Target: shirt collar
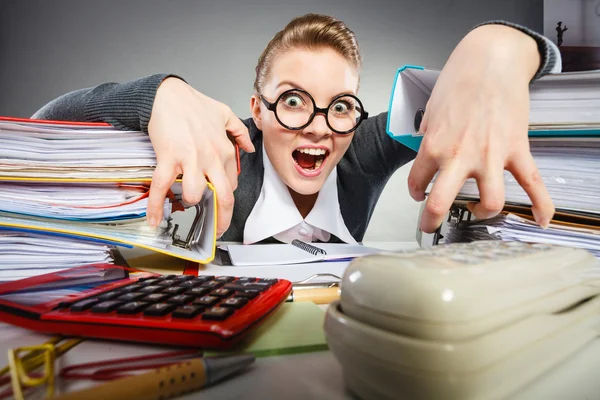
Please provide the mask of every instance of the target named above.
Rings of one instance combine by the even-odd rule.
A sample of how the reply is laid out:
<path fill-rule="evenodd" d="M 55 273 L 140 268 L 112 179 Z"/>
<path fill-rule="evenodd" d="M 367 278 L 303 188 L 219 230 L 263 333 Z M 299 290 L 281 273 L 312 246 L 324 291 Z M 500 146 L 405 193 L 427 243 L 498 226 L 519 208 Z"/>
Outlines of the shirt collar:
<path fill-rule="evenodd" d="M 259 197 L 246 222 L 244 230 L 244 244 L 255 243 L 287 230 L 301 223 L 303 219 L 294 202 L 287 187 L 276 172 L 269 159 L 263 144 L 263 153 L 264 175 L 263 183 Z M 342 217 L 338 199 L 337 180 L 337 166 L 332 171 L 326 180 L 318 195 L 315 205 L 304 221 L 311 225 L 334 235 L 344 242 L 353 244 L 357 243 L 350 233 L 345 224 Z"/>

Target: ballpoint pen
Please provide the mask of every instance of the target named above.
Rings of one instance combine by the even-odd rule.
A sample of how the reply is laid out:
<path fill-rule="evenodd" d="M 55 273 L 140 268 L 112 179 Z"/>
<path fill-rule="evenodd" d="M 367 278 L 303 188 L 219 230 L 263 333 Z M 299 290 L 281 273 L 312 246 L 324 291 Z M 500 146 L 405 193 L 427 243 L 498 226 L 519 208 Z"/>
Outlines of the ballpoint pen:
<path fill-rule="evenodd" d="M 54 400 L 78 400 L 82 399 L 91 400 L 127 400 L 170 399 L 202 388 L 213 384 L 239 373 L 255 361 L 255 357 L 251 355 L 239 355 L 235 356 L 196 358 L 186 361 L 162 367 L 143 374 L 123 378 L 82 390 L 63 394 Z"/>

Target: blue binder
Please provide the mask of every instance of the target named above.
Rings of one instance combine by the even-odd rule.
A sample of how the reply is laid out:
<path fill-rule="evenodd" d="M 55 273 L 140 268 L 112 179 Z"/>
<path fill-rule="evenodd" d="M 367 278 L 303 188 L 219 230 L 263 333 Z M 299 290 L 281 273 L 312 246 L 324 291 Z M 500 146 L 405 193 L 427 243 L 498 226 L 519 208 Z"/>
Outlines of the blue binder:
<path fill-rule="evenodd" d="M 387 123 L 386 130 L 389 136 L 415 151 L 418 151 L 423 136 L 416 136 L 415 121 L 415 115 L 419 109 L 424 110 L 440 71 L 427 69 L 420 66 L 406 65 L 397 70 L 389 102 Z M 529 131 L 529 137 L 600 137 L 600 128 L 578 129 L 538 129 Z M 600 83 L 600 71 L 579 73 L 564 73 L 545 77 L 532 84 L 533 90 L 538 82 L 546 81 L 566 82 L 585 79 Z M 600 99 L 600 89 L 598 89 L 598 96 Z"/>

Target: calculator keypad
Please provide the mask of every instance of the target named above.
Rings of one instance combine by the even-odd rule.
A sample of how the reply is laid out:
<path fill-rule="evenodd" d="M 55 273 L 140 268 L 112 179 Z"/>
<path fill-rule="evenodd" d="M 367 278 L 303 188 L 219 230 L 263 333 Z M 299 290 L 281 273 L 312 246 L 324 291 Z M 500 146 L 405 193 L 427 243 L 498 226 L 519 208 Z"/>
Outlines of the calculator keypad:
<path fill-rule="evenodd" d="M 435 246 L 428 248 L 424 248 L 399 252 L 398 255 L 402 257 L 423 256 L 442 257 L 466 266 L 471 265 L 477 265 L 487 262 L 504 260 L 537 253 L 544 250 L 552 249 L 553 245 L 543 244 L 531 244 L 523 242 L 513 241 L 490 240 L 488 241 L 480 241 L 465 243 L 454 243 Z"/>
<path fill-rule="evenodd" d="M 170 315 L 173 319 L 190 320 L 197 318 L 210 321 L 223 321 L 247 305 L 279 280 L 275 279 L 260 279 L 252 277 L 211 276 L 203 275 L 197 277 L 188 275 L 176 276 L 169 275 L 155 278 L 145 278 L 131 284 L 108 291 L 90 298 L 81 300 L 61 308 L 73 312 L 90 312 L 94 314 L 108 314 L 114 312 L 118 315 L 123 316 L 164 317 Z"/>

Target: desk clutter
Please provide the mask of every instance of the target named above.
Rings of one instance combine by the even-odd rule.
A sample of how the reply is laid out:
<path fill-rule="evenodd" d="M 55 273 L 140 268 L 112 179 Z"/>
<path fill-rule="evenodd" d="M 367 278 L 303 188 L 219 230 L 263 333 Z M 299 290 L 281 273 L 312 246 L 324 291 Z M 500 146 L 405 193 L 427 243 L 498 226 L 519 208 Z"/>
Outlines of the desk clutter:
<path fill-rule="evenodd" d="M 203 348 L 227 349 L 238 342 L 267 316 L 276 310 L 288 297 L 292 288 L 291 282 L 280 279 L 260 279 L 247 277 L 182 275 L 176 276 L 164 276 L 109 264 L 98 264 L 80 267 L 34 277 L 0 285 L 0 321 L 44 333 L 81 337 Z"/>
<path fill-rule="evenodd" d="M 327 309 L 325 327 L 328 344 L 343 368 L 344 381 L 350 390 L 364 400 L 404 399 L 493 400 L 505 398 L 550 370 L 600 335 L 600 263 L 589 252 L 576 248 L 515 242 L 480 241 L 472 243 L 443 244 L 427 249 L 369 256 L 354 260 L 343 275 L 341 298 Z"/>
<path fill-rule="evenodd" d="M 55 270 L 59 267 L 45 263 L 52 260 L 30 245 L 11 249 L 8 243 L 11 236 L 14 242 L 27 235 L 28 241 L 51 242 L 61 240 L 64 251 L 71 256 L 62 268 L 71 267 L 79 254 L 79 265 L 96 262 L 113 262 L 110 254 L 116 246 L 139 247 L 201 263 L 211 262 L 215 254 L 216 233 L 215 229 L 216 199 L 212 185 L 208 184 L 200 203 L 195 208 L 195 218 L 187 234 L 178 231 L 179 226 L 173 222 L 173 213 L 185 211 L 181 201 L 181 182 L 175 182 L 165 200 L 163 210 L 164 217 L 156 229 L 151 229 L 146 222 L 146 211 L 152 174 L 156 164 L 154 150 L 147 134 L 135 131 L 123 131 L 102 123 L 81 123 L 58 121 L 45 121 L 0 117 L 0 146 L 3 150 L 0 161 L 0 253 L 10 255 L 10 265 L 0 265 L 0 280 L 18 279 L 37 273 L 29 268 L 36 263 Z M 94 252 L 82 248 L 85 240 Z M 104 260 L 99 260 L 99 250 L 105 255 Z"/>
<path fill-rule="evenodd" d="M 530 150 L 543 181 L 553 201 L 557 211 L 547 230 L 535 225 L 531 210 L 531 201 L 524 190 L 509 172 L 505 172 L 504 178 L 506 207 L 501 215 L 487 220 L 473 220 L 465 204 L 470 201 L 476 202 L 480 198 L 476 180 L 468 179 L 459 192 L 449 218 L 448 231 L 443 233 L 443 239 L 438 232 L 433 243 L 469 242 L 475 240 L 502 240 L 567 245 L 588 250 L 600 258 L 600 180 L 597 172 L 600 168 L 600 70 L 548 75 L 530 84 L 529 138 Z M 389 135 L 417 152 L 424 135 L 419 132 L 419 124 L 440 71 L 411 66 L 406 66 L 398 70 L 391 97 L 387 130 Z"/>

